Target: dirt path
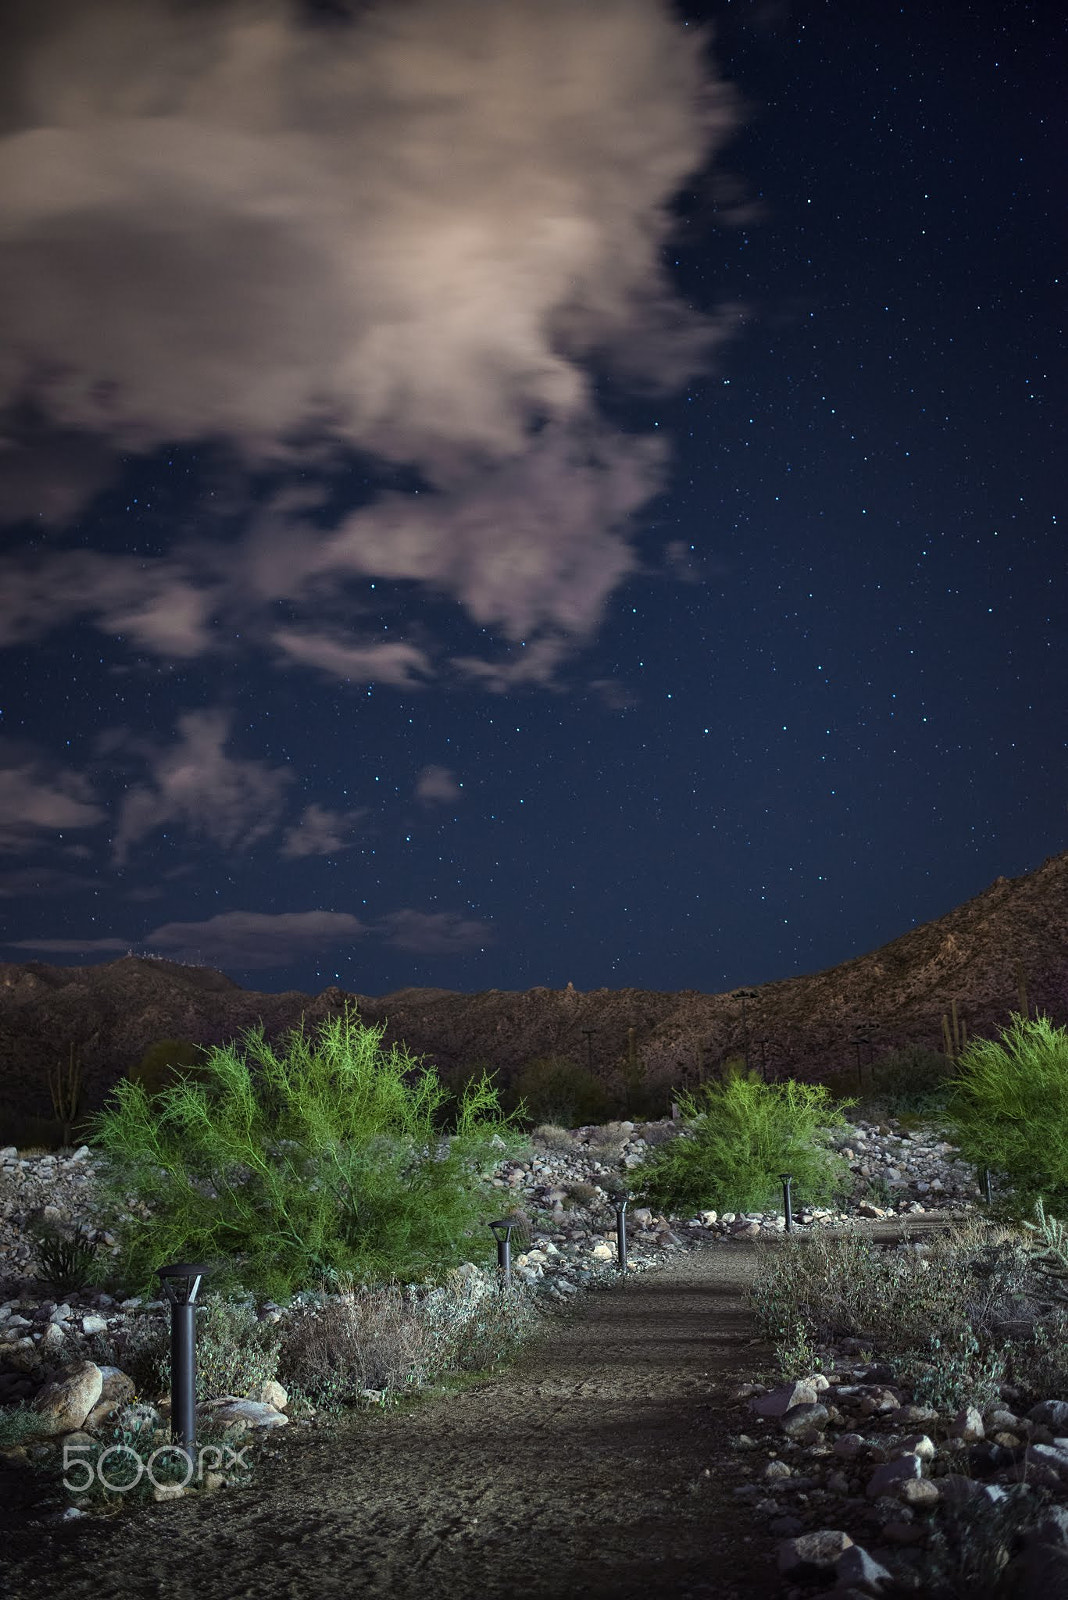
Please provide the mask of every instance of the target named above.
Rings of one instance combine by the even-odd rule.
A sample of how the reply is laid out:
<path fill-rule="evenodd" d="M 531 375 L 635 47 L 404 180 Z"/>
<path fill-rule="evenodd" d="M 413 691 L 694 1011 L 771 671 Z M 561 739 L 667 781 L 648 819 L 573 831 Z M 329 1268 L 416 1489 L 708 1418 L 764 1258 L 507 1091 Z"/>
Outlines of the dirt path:
<path fill-rule="evenodd" d="M 730 1493 L 740 1480 L 728 1441 L 745 1423 L 730 1397 L 739 1383 L 773 1371 L 772 1349 L 759 1343 L 744 1298 L 762 1242 L 735 1238 L 687 1253 L 666 1267 L 582 1298 L 510 1371 L 465 1390 L 393 1413 L 360 1413 L 322 1430 L 286 1429 L 271 1437 L 278 1456 L 258 1460 L 252 1486 L 133 1511 L 130 1515 L 5 1533 L 0 1544 L 0 1592 L 19 1600 L 118 1600 L 119 1596 L 185 1600 L 322 1600 L 354 1594 L 392 1600 L 743 1600 L 774 1600 L 785 1592 L 776 1574 L 767 1522 Z M 863 1231 L 886 1242 L 901 1234 L 899 1222 L 868 1224 Z M 949 1216 L 909 1225 L 913 1237 L 949 1223 Z"/>
<path fill-rule="evenodd" d="M 543 1600 L 771 1596 L 779 1592 L 767 1536 L 729 1491 L 739 1480 L 726 1470 L 729 1434 L 739 1427 L 728 1398 L 740 1379 L 769 1365 L 742 1300 L 757 1257 L 753 1242 L 731 1241 L 693 1252 L 611 1290 L 590 1294 L 507 1374 L 398 1414 L 359 1413 L 329 1430 L 286 1430 L 276 1459 L 259 1462 L 252 1487 L 156 1506 L 113 1521 L 87 1520 L 7 1536 L 5 1591 L 13 1596 L 105 1600 L 118 1595 L 233 1600 L 363 1595 L 402 1600 Z"/>

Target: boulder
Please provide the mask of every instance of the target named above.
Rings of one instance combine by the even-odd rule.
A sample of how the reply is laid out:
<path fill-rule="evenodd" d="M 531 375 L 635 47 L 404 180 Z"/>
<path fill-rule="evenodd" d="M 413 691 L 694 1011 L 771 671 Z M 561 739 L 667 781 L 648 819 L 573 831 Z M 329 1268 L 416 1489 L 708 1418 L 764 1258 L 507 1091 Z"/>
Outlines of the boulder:
<path fill-rule="evenodd" d="M 36 1396 L 31 1407 L 40 1419 L 40 1431 L 44 1434 L 55 1435 L 69 1433 L 82 1428 L 101 1396 L 103 1381 L 102 1369 L 93 1362 L 85 1361 L 72 1368 L 62 1377 L 46 1385 Z"/>

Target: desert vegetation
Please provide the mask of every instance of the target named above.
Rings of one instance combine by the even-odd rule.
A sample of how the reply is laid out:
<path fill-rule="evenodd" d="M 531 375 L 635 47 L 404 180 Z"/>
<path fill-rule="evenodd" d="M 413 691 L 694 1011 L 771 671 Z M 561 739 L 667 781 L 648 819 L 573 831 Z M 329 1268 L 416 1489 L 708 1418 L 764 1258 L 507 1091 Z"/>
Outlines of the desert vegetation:
<path fill-rule="evenodd" d="M 503 1153 L 523 1143 L 513 1118 L 502 1112 L 488 1077 L 469 1081 L 452 1110 L 450 1134 L 442 1135 L 438 1115 L 448 1097 L 435 1072 L 398 1047 L 381 1050 L 382 1028 L 367 1028 L 352 1013 L 325 1021 L 312 1035 L 295 1029 L 279 1048 L 254 1028 L 240 1042 L 206 1051 L 195 1076 L 184 1071 L 152 1095 L 138 1079 L 122 1081 L 92 1125 L 92 1141 L 104 1160 L 99 1189 L 104 1225 L 119 1239 L 117 1256 L 105 1269 L 136 1293 L 151 1291 L 160 1260 L 201 1260 L 217 1265 L 213 1283 L 283 1300 L 315 1280 L 373 1282 L 438 1274 L 462 1260 L 473 1234 L 492 1214 L 493 1194 L 484 1179 Z"/>

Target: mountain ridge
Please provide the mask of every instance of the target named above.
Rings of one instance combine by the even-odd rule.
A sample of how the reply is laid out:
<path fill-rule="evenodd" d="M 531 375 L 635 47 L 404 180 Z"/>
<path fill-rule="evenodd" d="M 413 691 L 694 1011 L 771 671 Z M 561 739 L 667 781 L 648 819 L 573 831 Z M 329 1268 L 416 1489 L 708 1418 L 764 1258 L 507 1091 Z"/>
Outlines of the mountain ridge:
<path fill-rule="evenodd" d="M 130 956 L 88 967 L 61 967 L 39 962 L 0 964 L 0 1106 L 20 1114 L 49 1115 L 47 1070 L 66 1062 L 73 1044 L 81 1061 L 85 1112 L 98 1109 L 115 1081 L 159 1038 L 181 1038 L 208 1045 L 222 1043 L 261 1021 L 272 1038 L 303 1022 L 309 1028 L 355 1004 L 364 1022 L 385 1025 L 384 1044 L 401 1043 L 448 1074 L 481 1062 L 507 1080 L 527 1061 L 546 1054 L 563 1054 L 606 1075 L 625 1058 L 631 1039 L 648 1081 L 669 1091 L 744 1053 L 771 1076 L 820 1080 L 856 1069 L 858 1026 L 871 1025 L 871 1047 L 860 1045 L 862 1063 L 905 1044 L 941 1048 L 941 1020 L 955 1002 L 971 1037 L 995 1035 L 1021 1007 L 1020 984 L 1025 982 L 1029 1013 L 1044 1012 L 1057 1024 L 1068 1022 L 1068 851 L 1015 878 L 1000 877 L 963 904 L 873 950 L 815 973 L 774 980 L 747 990 L 744 1021 L 738 993 L 628 989 L 483 991 L 478 993 L 408 987 L 384 996 L 363 995 L 331 986 L 313 996 L 290 990 L 278 995 L 243 989 L 224 973 L 151 957 Z"/>

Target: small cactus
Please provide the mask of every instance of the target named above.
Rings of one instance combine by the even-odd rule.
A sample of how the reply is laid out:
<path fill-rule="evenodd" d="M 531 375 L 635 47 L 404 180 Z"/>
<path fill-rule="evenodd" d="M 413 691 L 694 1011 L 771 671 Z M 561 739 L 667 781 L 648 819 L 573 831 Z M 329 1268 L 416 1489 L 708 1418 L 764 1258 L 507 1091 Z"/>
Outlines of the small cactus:
<path fill-rule="evenodd" d="M 1043 1202 L 1040 1196 L 1035 1205 L 1036 1223 L 1024 1222 L 1024 1226 L 1042 1241 L 1031 1250 L 1031 1265 L 1043 1276 L 1047 1293 L 1055 1300 L 1068 1302 L 1068 1225 L 1046 1215 Z"/>

